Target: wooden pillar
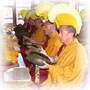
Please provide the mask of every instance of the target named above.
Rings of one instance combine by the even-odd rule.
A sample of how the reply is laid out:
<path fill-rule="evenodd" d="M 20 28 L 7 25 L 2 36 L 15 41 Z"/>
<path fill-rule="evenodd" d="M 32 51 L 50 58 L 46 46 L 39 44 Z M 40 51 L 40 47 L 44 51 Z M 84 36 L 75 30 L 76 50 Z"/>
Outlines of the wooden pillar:
<path fill-rule="evenodd" d="M 13 12 L 13 24 L 16 25 L 17 25 L 17 21 L 16 14 L 16 0 L 14 0 Z"/>

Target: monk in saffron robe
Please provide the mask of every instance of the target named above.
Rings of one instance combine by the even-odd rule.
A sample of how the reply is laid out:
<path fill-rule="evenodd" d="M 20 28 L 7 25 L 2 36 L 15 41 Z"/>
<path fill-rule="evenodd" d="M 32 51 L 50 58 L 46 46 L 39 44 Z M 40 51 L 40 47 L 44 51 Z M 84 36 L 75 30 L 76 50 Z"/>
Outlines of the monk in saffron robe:
<path fill-rule="evenodd" d="M 55 23 L 53 24 L 49 23 L 51 22 L 46 22 L 44 32 L 45 32 L 45 36 L 46 34 L 47 36 L 46 40 L 43 46 L 43 48 L 48 56 L 52 57 L 56 56 L 57 53 L 62 44 L 60 40 L 58 32 L 57 32 Z M 40 69 L 40 83 L 44 82 L 47 78 L 48 76 L 48 71 L 46 70 Z"/>
<path fill-rule="evenodd" d="M 39 47 L 40 45 L 41 47 L 44 43 L 46 39 L 45 33 L 44 32 L 43 23 L 39 18 L 35 20 L 35 24 L 36 30 L 31 36 L 31 38 L 25 37 L 23 38 L 27 40 L 28 40 L 32 43 Z M 33 31 L 33 30 L 32 29 L 32 31 Z"/>
<path fill-rule="evenodd" d="M 44 27 L 44 31 L 46 36 L 47 34 L 48 39 L 46 39 L 46 41 L 44 42 L 46 42 L 43 46 L 46 52 L 48 56 L 52 57 L 56 56 L 57 53 L 59 49 L 62 44 L 60 41 L 59 35 L 56 29 L 56 27 L 55 23 L 53 24 L 49 23 L 51 22 L 46 22 L 45 26 Z M 48 71 L 46 70 L 40 69 L 40 83 L 44 82 L 47 78 L 48 76 Z M 44 46 L 47 42 L 47 45 L 44 47 Z M 48 40 L 49 41 L 47 41 L 47 40 Z M 32 66 L 32 68 L 33 68 L 33 67 Z M 31 70 L 32 70 L 32 69 L 31 68 Z M 32 71 L 32 73 L 33 73 L 33 72 Z"/>
<path fill-rule="evenodd" d="M 28 40 L 35 45 L 39 47 L 43 45 L 45 41 L 46 37 L 44 31 L 44 27 L 42 25 L 42 21 L 40 19 L 36 19 L 35 22 L 35 27 L 37 28 L 36 32 L 33 32 L 35 33 L 31 35 L 31 38 L 25 37 L 24 38 L 24 39 Z M 24 49 L 26 50 L 21 53 L 24 54 L 23 57 L 25 63 L 27 67 L 31 67 L 30 73 L 32 81 L 35 82 L 35 66 L 31 66 L 33 65 L 27 61 L 25 55 L 25 51 L 28 49 Z"/>
<path fill-rule="evenodd" d="M 60 47 L 59 51 L 61 52 L 56 53 L 59 55 L 58 58 L 51 59 L 51 62 L 54 63 L 56 62 L 56 64 L 50 65 L 49 66 L 46 62 L 46 65 L 39 67 L 43 69 L 49 68 L 49 69 L 48 73 L 49 71 L 48 79 L 41 85 L 43 85 L 41 89 L 42 90 L 53 90 L 51 89 L 56 90 L 54 89 L 59 90 L 78 90 L 78 89 L 82 83 L 82 82 L 84 78 L 85 73 L 87 64 L 87 56 L 84 48 L 78 41 L 75 37 L 76 31 L 74 27 L 69 25 L 64 25 L 60 27 L 60 35 L 59 33 L 60 39 L 63 43 L 63 47 Z"/>
<path fill-rule="evenodd" d="M 28 31 L 30 34 L 31 35 L 35 33 L 36 32 L 35 21 L 36 20 L 34 20 L 30 17 L 28 20 L 29 25 L 28 30 Z"/>

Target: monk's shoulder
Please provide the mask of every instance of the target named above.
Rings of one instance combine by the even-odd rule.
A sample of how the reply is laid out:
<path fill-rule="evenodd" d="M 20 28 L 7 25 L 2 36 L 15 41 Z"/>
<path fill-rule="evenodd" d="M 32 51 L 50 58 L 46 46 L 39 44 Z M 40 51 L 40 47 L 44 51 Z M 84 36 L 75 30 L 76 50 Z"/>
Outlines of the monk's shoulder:
<path fill-rule="evenodd" d="M 77 43 L 76 46 L 76 51 L 80 53 L 86 53 L 86 51 L 84 47 L 81 43 Z"/>

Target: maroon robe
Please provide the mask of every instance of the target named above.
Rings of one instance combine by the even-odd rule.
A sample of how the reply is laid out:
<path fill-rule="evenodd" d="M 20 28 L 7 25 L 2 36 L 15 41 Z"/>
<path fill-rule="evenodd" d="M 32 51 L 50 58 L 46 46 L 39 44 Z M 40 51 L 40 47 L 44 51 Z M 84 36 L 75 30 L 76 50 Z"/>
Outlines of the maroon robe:
<path fill-rule="evenodd" d="M 45 49 L 46 48 L 48 44 L 48 40 L 51 38 L 47 36 L 45 42 L 43 46 L 44 51 Z"/>
<path fill-rule="evenodd" d="M 22 55 L 25 65 L 25 66 L 30 68 L 32 64 L 26 60 L 25 51 L 29 49 L 28 48 L 23 46 L 22 44 L 20 48 L 21 54 Z M 32 81 L 35 82 L 35 66 L 33 66 L 30 72 L 31 78 Z"/>
<path fill-rule="evenodd" d="M 48 77 L 48 71 L 46 70 L 40 69 L 40 84 L 44 82 Z M 26 66 L 26 67 L 30 67 L 32 64 L 27 61 L 25 55 L 25 51 L 28 49 L 26 47 L 22 46 L 21 47 L 21 52 L 24 62 Z M 33 65 L 30 72 L 31 78 L 34 83 L 35 81 L 35 66 Z M 47 36 L 46 40 L 43 46 L 44 50 L 47 46 L 48 44 L 48 40 L 51 39 Z"/>
<path fill-rule="evenodd" d="M 44 82 L 48 77 L 48 71 L 46 70 L 40 69 L 40 84 Z M 48 40 L 51 38 L 47 36 L 45 42 L 43 46 L 44 51 L 45 49 L 48 45 Z"/>

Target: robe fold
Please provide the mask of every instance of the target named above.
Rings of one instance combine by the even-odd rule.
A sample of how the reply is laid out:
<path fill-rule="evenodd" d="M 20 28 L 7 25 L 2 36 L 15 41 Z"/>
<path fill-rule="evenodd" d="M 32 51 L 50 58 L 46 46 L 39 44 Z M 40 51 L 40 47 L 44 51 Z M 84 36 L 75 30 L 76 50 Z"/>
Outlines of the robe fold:
<path fill-rule="evenodd" d="M 47 87 L 51 87 L 53 85 L 56 87 L 60 86 L 58 87 L 62 88 L 71 87 L 77 87 L 81 85 L 84 78 L 85 73 L 87 65 L 87 57 L 86 52 L 83 46 L 79 43 L 77 39 L 74 39 L 68 46 L 64 47 L 58 58 L 58 60 L 56 64 L 52 65 L 49 66 L 48 74 L 48 78 L 42 85 L 42 87 L 47 86 Z"/>
<path fill-rule="evenodd" d="M 39 27 L 41 28 L 37 29 L 35 34 L 34 37 L 33 35 L 31 39 L 33 40 L 40 41 L 45 41 L 46 37 L 44 33 L 44 31 L 43 27 Z M 32 64 L 28 62 L 25 55 L 25 51 L 29 49 L 28 48 L 23 46 L 22 44 L 20 49 L 24 62 L 26 66 L 26 67 L 30 67 Z M 32 81 L 35 82 L 35 66 L 32 66 L 30 73 Z M 40 46 L 42 45 L 36 44 L 34 45 L 38 46 Z"/>
<path fill-rule="evenodd" d="M 50 56 L 51 57 L 56 56 L 57 53 L 62 44 L 60 41 L 59 35 L 57 31 L 55 34 L 55 35 L 50 38 L 47 38 L 48 42 L 46 42 L 47 46 L 45 46 L 45 50 L 49 57 Z M 48 77 L 48 70 L 46 70 L 40 69 L 40 83 L 43 83 Z"/>
<path fill-rule="evenodd" d="M 48 39 L 49 41 L 50 37 L 46 36 L 46 39 L 44 43 L 43 48 L 45 51 L 45 47 L 46 48 L 48 44 Z"/>
<path fill-rule="evenodd" d="M 36 30 L 36 33 L 30 38 L 33 40 L 40 42 L 44 42 L 46 40 L 46 36 L 45 35 L 43 26 L 40 27 L 40 28 Z M 34 45 L 38 46 L 42 46 L 43 45 L 37 44 Z"/>
<path fill-rule="evenodd" d="M 48 40 L 48 44 L 46 48 L 45 49 L 45 50 L 47 54 L 47 55 L 51 57 L 56 56 L 57 53 L 62 44 L 60 40 L 58 32 L 56 32 L 54 36 L 53 36 Z"/>

